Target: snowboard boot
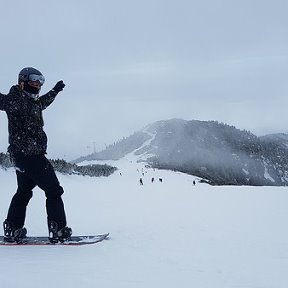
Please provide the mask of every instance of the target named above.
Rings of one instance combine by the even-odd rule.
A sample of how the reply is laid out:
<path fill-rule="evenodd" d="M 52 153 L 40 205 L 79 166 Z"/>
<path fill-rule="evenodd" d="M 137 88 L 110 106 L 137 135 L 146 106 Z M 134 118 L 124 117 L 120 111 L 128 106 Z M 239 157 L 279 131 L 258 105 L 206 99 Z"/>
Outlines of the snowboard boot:
<path fill-rule="evenodd" d="M 53 244 L 60 242 L 62 243 L 69 240 L 71 237 L 72 233 L 72 229 L 66 226 L 62 225 L 60 224 L 62 223 L 58 223 L 55 221 L 48 221 L 49 239 L 50 243 L 54 243 Z"/>
<path fill-rule="evenodd" d="M 27 232 L 26 227 L 15 229 L 13 223 L 7 220 L 5 220 L 3 224 L 4 232 L 4 241 L 7 242 L 11 243 L 15 242 L 17 243 L 21 243 L 25 240 Z"/>

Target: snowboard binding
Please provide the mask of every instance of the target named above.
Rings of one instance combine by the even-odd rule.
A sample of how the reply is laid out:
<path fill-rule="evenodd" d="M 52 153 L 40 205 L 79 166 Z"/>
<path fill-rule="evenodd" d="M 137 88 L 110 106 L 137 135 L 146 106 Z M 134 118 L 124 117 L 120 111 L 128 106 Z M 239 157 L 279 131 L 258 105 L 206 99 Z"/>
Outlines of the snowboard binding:
<path fill-rule="evenodd" d="M 3 224 L 4 232 L 4 241 L 7 242 L 11 243 L 15 242 L 17 243 L 21 243 L 26 240 L 25 239 L 27 234 L 27 230 L 25 227 L 21 228 L 15 229 L 13 223 L 7 220 L 5 220 Z"/>
<path fill-rule="evenodd" d="M 72 233 L 72 229 L 69 227 L 65 226 L 59 229 L 59 227 L 62 227 L 55 221 L 48 221 L 49 239 L 50 243 L 55 244 L 59 242 L 64 243 L 62 242 L 68 241 L 70 240 Z"/>

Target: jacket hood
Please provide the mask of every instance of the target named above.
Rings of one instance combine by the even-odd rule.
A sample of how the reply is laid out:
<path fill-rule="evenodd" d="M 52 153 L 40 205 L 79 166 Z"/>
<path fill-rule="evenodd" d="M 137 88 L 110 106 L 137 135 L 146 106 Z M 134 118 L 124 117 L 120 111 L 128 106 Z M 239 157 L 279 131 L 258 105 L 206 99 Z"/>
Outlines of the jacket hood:
<path fill-rule="evenodd" d="M 9 93 L 9 94 L 12 93 L 17 93 L 21 92 L 20 87 L 19 89 L 19 85 L 15 85 L 11 87 Z"/>

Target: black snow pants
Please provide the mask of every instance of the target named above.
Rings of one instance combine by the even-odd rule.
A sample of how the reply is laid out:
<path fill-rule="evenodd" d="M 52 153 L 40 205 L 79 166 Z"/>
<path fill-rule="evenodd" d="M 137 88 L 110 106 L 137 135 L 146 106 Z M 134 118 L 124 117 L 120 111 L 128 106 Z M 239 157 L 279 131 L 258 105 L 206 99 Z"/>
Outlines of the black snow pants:
<path fill-rule="evenodd" d="M 46 200 L 47 221 L 54 221 L 60 224 L 60 226 L 66 226 L 66 217 L 63 202 L 61 196 L 64 192 L 63 188 L 61 187 L 53 168 L 51 164 L 45 156 L 46 155 L 40 155 L 26 156 L 18 154 L 13 156 L 13 160 L 16 167 L 16 171 L 18 187 L 16 193 L 13 197 L 8 211 L 7 220 L 14 224 L 15 229 L 22 228 L 24 225 L 26 213 L 26 208 L 33 194 L 32 190 L 36 185 L 45 192 Z"/>

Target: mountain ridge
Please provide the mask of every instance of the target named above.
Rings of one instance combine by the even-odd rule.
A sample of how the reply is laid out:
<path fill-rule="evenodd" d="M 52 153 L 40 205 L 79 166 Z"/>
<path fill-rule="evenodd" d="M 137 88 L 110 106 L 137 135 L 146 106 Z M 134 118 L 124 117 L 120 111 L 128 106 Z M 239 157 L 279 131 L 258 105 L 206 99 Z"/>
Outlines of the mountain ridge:
<path fill-rule="evenodd" d="M 209 121 L 174 119 L 158 121 L 148 125 L 141 130 L 109 146 L 104 150 L 76 159 L 76 163 L 95 160 L 117 160 L 130 153 L 135 153 L 139 162 L 146 162 L 150 167 L 178 171 L 203 178 L 208 183 L 214 185 L 248 185 L 259 186 L 263 185 L 274 186 L 288 186 L 288 134 L 273 134 L 259 137 L 246 130 L 240 130 L 233 126 L 215 121 Z"/>

